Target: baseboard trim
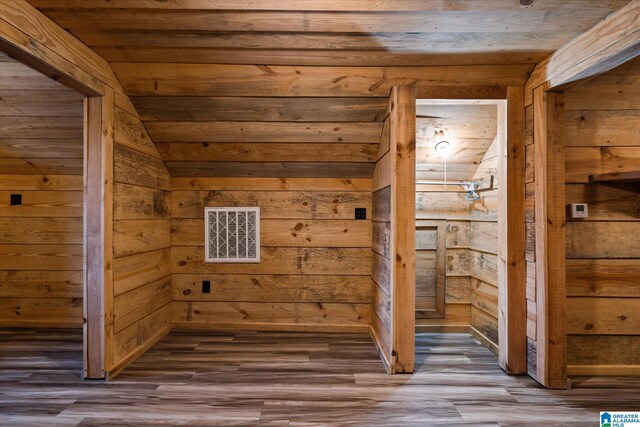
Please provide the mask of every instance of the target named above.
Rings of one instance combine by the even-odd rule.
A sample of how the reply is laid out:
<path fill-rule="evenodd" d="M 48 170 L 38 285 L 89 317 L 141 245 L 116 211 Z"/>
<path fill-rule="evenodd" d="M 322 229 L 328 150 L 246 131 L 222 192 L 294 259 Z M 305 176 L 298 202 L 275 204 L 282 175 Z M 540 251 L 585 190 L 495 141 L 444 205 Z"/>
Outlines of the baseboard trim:
<path fill-rule="evenodd" d="M 474 337 L 479 340 L 482 344 L 491 350 L 494 354 L 499 355 L 499 347 L 483 334 L 477 330 L 477 329 L 472 326 L 470 326 L 470 328 L 469 333 Z"/>
<path fill-rule="evenodd" d="M 416 324 L 415 329 L 415 333 L 470 333 L 470 325 L 424 325 Z"/>
<path fill-rule="evenodd" d="M 337 333 L 368 333 L 370 325 L 342 325 L 300 324 L 282 324 L 260 323 L 201 323 L 185 321 L 173 321 L 173 329 L 198 330 L 245 330 L 268 331 L 293 332 L 314 332 Z"/>
<path fill-rule="evenodd" d="M 153 336 L 142 345 L 129 354 L 110 369 L 107 372 L 105 380 L 108 381 L 112 380 L 128 366 L 169 333 L 172 329 L 171 323 L 169 325 Z"/>
<path fill-rule="evenodd" d="M 379 356 L 383 364 L 385 369 L 388 374 L 393 374 L 393 367 L 387 356 L 381 343 L 380 339 L 373 326 L 369 326 L 369 333 L 376 347 Z"/>
<path fill-rule="evenodd" d="M 567 365 L 567 372 L 569 376 L 640 376 L 640 365 Z"/>
<path fill-rule="evenodd" d="M 52 321 L 30 320 L 6 320 L 0 321 L 0 328 L 15 328 L 19 329 L 23 328 L 42 329 L 83 329 L 83 323 L 82 319 L 75 321 Z"/>

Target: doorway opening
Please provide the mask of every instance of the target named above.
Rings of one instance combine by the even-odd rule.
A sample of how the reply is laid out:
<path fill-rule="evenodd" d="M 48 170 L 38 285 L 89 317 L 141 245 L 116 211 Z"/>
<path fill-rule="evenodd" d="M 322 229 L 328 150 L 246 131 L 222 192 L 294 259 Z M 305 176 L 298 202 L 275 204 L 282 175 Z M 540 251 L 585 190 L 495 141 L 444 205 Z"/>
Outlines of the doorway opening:
<path fill-rule="evenodd" d="M 524 318 L 519 325 L 508 324 L 506 320 L 509 310 L 507 286 L 509 275 L 506 261 L 509 257 L 508 237 L 516 234 L 506 227 L 509 201 L 506 186 L 514 184 L 513 172 L 507 181 L 507 170 L 509 166 L 507 121 L 507 99 L 480 100 L 434 99 L 417 99 L 416 106 L 416 300 L 415 312 L 417 339 L 429 341 L 429 346 L 456 342 L 455 334 L 464 334 L 471 341 L 469 335 L 498 356 L 502 367 L 509 372 L 520 371 L 527 367 L 509 367 L 506 341 L 512 339 L 507 328 L 523 328 L 520 338 L 524 341 Z M 516 301 L 521 314 L 526 301 Z M 416 368 L 426 361 L 416 357 Z M 524 251 L 521 262 L 516 269 L 524 267 Z M 524 235 L 524 219 L 521 229 Z"/>
<path fill-rule="evenodd" d="M 38 352 L 38 348 L 54 346 L 59 350 L 47 353 L 42 363 L 80 372 L 83 368 L 83 316 L 85 256 L 84 197 L 84 95 L 40 73 L 7 54 L 0 51 L 0 196 L 0 327 L 5 328 L 5 337 L 22 343 L 18 349 L 3 348 L 4 363 L 11 363 L 12 354 L 24 356 L 25 352 Z M 60 360 L 49 360 L 50 355 L 59 356 Z"/>

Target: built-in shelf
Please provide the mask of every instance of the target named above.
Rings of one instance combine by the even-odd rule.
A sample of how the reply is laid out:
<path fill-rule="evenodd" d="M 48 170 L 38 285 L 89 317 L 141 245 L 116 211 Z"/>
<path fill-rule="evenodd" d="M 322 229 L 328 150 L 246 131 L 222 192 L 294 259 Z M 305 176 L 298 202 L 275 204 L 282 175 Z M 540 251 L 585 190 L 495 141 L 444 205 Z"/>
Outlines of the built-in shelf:
<path fill-rule="evenodd" d="M 591 175 L 589 178 L 590 182 L 619 182 L 623 181 L 627 182 L 636 181 L 640 181 L 640 170 L 634 171 L 614 173 L 610 173 L 595 175 Z"/>

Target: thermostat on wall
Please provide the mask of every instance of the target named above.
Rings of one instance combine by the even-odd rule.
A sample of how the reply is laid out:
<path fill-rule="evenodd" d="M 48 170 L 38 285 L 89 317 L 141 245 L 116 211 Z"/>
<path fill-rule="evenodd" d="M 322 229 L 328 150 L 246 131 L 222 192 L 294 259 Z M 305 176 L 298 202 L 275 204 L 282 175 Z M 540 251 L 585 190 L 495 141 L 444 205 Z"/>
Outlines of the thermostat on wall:
<path fill-rule="evenodd" d="M 588 218 L 588 204 L 586 203 L 572 203 L 571 206 L 571 218 Z"/>

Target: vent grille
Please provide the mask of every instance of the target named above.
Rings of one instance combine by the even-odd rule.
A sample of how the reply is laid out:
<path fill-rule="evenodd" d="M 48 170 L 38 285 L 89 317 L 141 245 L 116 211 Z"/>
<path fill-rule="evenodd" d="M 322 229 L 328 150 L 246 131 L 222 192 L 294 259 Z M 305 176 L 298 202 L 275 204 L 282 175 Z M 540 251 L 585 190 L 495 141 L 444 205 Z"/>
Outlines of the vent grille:
<path fill-rule="evenodd" d="M 260 262 L 260 242 L 259 238 L 260 207 L 207 207 L 205 211 L 205 262 L 229 263 L 248 262 Z"/>

